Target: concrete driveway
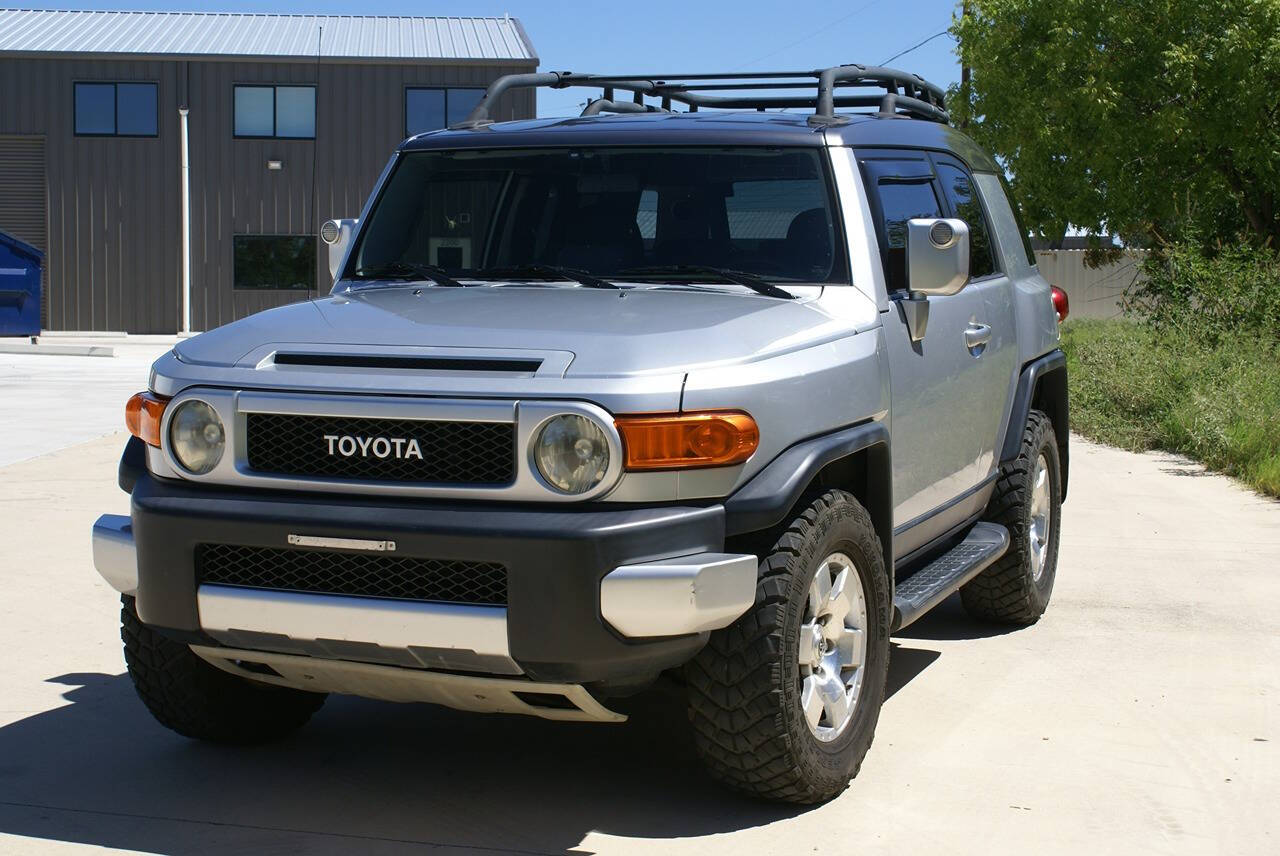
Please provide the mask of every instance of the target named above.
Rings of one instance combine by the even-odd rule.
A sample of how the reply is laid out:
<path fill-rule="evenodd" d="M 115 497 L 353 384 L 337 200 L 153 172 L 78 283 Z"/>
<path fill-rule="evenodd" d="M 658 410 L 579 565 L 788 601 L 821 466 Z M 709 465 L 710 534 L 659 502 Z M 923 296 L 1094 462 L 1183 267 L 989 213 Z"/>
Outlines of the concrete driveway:
<path fill-rule="evenodd" d="M 845 795 L 818 809 L 781 808 L 740 799 L 719 790 L 700 773 L 677 700 L 659 693 L 633 702 L 631 722 L 620 726 L 564 724 L 512 717 L 471 717 L 441 709 L 333 697 L 308 728 L 278 746 L 226 749 L 189 742 L 156 725 L 137 700 L 123 668 L 117 625 L 118 598 L 92 571 L 87 532 L 97 513 L 127 511 L 127 498 L 113 484 L 123 433 L 64 448 L 0 468 L 0 651 L 0 853 L 68 852 L 91 847 L 184 854 L 234 851 L 296 853 L 856 853 L 1275 853 L 1280 851 L 1280 759 L 1280 506 L 1178 460 L 1075 443 L 1057 589 L 1049 612 L 1037 626 L 1011 632 L 970 621 L 953 600 L 894 640 L 890 696 L 863 772 Z"/>
<path fill-rule="evenodd" d="M 99 340 L 62 338 L 51 340 L 56 344 L 101 344 L 115 351 L 113 357 L 94 357 L 0 353 L 0 467 L 124 429 L 124 405 L 129 396 L 147 387 L 150 364 L 178 341 L 170 337 L 144 336 L 125 339 Z"/>

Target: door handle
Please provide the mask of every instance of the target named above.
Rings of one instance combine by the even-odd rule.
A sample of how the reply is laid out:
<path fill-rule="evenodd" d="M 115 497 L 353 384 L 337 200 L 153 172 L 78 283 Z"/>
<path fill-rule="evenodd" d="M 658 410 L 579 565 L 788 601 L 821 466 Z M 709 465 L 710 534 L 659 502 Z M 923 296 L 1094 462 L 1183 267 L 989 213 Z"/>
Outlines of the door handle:
<path fill-rule="evenodd" d="M 991 337 L 992 333 L 992 329 L 990 325 L 978 323 L 973 323 L 968 326 L 964 332 L 964 341 L 967 349 L 972 350 L 985 348 Z"/>

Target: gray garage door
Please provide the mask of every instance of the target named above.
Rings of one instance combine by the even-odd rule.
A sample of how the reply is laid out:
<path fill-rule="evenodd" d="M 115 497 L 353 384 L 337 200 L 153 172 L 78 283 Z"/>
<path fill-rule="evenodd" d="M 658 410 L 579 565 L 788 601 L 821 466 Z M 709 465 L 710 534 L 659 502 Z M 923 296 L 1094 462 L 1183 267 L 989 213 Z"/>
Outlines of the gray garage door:
<path fill-rule="evenodd" d="M 47 231 L 44 139 L 39 137 L 27 137 L 0 136 L 0 229 L 47 253 Z M 48 299 L 42 300 L 41 327 L 48 327 Z M 48 295 L 48 261 L 46 257 L 43 294 Z"/>

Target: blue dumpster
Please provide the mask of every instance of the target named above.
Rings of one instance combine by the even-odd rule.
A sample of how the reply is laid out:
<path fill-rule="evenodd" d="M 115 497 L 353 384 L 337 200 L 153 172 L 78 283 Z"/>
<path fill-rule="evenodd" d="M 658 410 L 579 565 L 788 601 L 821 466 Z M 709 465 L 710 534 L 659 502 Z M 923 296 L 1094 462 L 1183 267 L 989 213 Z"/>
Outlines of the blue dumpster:
<path fill-rule="evenodd" d="M 0 230 L 0 336 L 35 336 L 41 332 L 41 282 L 43 253 L 15 237 Z"/>

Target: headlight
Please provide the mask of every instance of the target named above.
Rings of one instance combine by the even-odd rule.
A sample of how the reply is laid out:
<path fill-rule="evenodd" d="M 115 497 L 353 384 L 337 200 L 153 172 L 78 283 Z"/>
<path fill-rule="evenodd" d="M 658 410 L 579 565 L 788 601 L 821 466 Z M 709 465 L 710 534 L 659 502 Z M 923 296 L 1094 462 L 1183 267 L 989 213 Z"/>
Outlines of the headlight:
<path fill-rule="evenodd" d="M 557 489 L 568 494 L 579 494 L 587 492 L 600 483 L 607 471 L 610 459 L 608 442 L 604 431 L 592 420 L 576 414 L 562 414 L 548 420 L 537 435 L 534 446 L 534 457 L 539 471 L 545 480 Z"/>
<path fill-rule="evenodd" d="M 174 457 L 183 468 L 196 475 L 202 475 L 209 472 L 220 462 L 225 446 L 225 432 L 222 422 L 212 407 L 203 401 L 193 399 L 181 403 L 174 412 L 169 425 L 170 446 Z"/>

